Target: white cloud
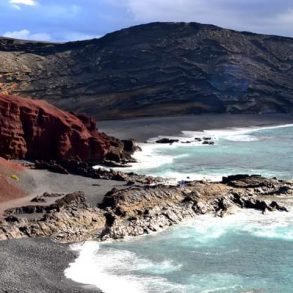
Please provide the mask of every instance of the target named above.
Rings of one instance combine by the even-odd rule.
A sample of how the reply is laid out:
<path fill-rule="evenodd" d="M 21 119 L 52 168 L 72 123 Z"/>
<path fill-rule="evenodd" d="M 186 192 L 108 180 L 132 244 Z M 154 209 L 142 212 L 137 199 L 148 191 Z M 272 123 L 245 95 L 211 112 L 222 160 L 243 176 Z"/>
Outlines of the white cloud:
<path fill-rule="evenodd" d="M 10 2 L 9 0 L 10 4 L 17 5 L 24 5 L 33 6 L 37 4 L 37 1 L 35 0 L 10 0 Z"/>
<path fill-rule="evenodd" d="M 143 23 L 157 21 L 173 21 L 196 22 L 213 24 L 228 28 L 239 30 L 248 30 L 261 33 L 277 34 L 292 35 L 293 31 L 293 7 L 292 0 L 283 0 L 278 3 L 274 2 L 276 0 L 207 0 L 131 0 L 119 1 L 120 5 L 124 5 L 128 12 L 137 23 Z M 111 4 L 116 0 L 106 0 Z"/>
<path fill-rule="evenodd" d="M 23 30 L 8 32 L 4 33 L 4 37 L 8 37 L 11 38 L 28 40 L 45 41 L 49 41 L 51 40 L 51 36 L 49 34 L 45 33 L 32 33 L 28 30 L 27 29 L 23 29 Z"/>
<path fill-rule="evenodd" d="M 24 30 L 6 32 L 3 36 L 6 37 L 18 39 L 28 40 L 41 41 L 56 41 L 63 42 L 74 41 L 91 39 L 95 38 L 99 38 L 102 36 L 98 35 L 94 35 L 78 32 L 61 32 L 54 36 L 47 33 L 32 33 L 28 30 L 26 29 L 22 29 Z"/>
<path fill-rule="evenodd" d="M 196 21 L 199 17 L 201 15 L 206 12 L 205 10 L 207 5 L 206 5 L 200 0 L 172 0 L 174 1 L 166 0 L 146 0 L 142 1 L 132 0 L 127 0 L 128 7 L 128 11 L 133 14 L 135 20 L 140 21 L 183 21 L 181 20 L 190 21 Z"/>
<path fill-rule="evenodd" d="M 98 38 L 102 37 L 99 35 L 94 35 L 88 34 L 77 32 L 67 32 L 69 33 L 64 33 L 61 41 L 67 42 L 68 41 L 73 41 L 84 40 Z"/>

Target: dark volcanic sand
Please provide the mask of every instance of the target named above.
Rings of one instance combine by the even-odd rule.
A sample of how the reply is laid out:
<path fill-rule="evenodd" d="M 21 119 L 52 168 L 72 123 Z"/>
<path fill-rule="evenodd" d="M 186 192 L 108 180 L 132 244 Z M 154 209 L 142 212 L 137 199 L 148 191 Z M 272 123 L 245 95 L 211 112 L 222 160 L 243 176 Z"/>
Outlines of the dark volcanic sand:
<path fill-rule="evenodd" d="M 170 117 L 157 117 L 120 120 L 98 121 L 97 125 L 100 130 L 105 132 L 110 135 L 114 136 L 121 139 L 125 139 L 132 138 L 138 141 L 144 141 L 152 137 L 155 137 L 159 135 L 163 135 L 170 136 L 180 134 L 180 132 L 184 130 L 189 131 L 195 131 L 233 127 L 265 126 L 286 124 L 293 123 L 293 114 L 268 114 L 264 115 L 248 114 L 204 114 L 202 115 L 176 116 Z"/>
<path fill-rule="evenodd" d="M 0 292 L 19 293 L 57 293 L 62 292 L 69 293 L 102 292 L 97 289 L 89 289 L 84 286 L 75 283 L 65 278 L 64 271 L 68 266 L 70 262 L 73 262 L 76 256 L 69 248 L 69 245 L 65 245 L 57 244 L 47 239 L 17 239 L 19 240 L 0 241 Z M 70 193 L 76 191 L 84 191 L 88 201 L 93 206 L 102 201 L 105 194 L 114 187 L 119 188 L 123 188 L 124 182 L 109 180 L 101 180 L 72 175 L 64 175 L 50 172 L 43 170 L 25 170 L 27 178 L 23 179 L 21 184 L 26 186 L 26 190 L 30 190 L 30 194 L 26 197 L 11 201 L 11 202 L 0 203 L 0 211 L 10 207 L 31 204 L 30 199 L 36 195 L 40 195 L 44 192 Z"/>
<path fill-rule="evenodd" d="M 4 210 L 10 208 L 33 204 L 30 200 L 36 196 L 41 196 L 44 192 L 65 194 L 77 191 L 83 191 L 85 194 L 88 202 L 91 206 L 95 206 L 103 200 L 105 194 L 113 188 L 122 188 L 125 186 L 125 182 L 109 180 L 95 179 L 74 175 L 67 175 L 54 173 L 44 170 L 32 170 L 28 169 L 22 172 L 21 180 L 18 183 L 22 188 L 27 191 L 27 196 L 0 203 L 0 217 Z"/>
<path fill-rule="evenodd" d="M 1 258 L 0 265 L 0 292 L 11 293 L 57 293 L 61 292 L 68 293 L 83 293 L 102 292 L 97 289 L 89 286 L 80 285 L 71 281 L 64 276 L 64 271 L 68 266 L 76 257 L 74 253 L 70 251 L 68 245 L 57 244 L 47 239 L 21 239 L 17 240 L 0 241 Z"/>

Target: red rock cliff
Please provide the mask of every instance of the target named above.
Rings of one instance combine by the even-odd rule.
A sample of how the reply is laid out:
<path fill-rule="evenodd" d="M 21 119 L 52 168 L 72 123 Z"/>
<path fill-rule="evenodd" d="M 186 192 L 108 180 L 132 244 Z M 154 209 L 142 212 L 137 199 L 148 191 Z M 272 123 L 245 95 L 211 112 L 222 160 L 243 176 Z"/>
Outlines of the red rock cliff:
<path fill-rule="evenodd" d="M 7 158 L 20 159 L 62 160 L 73 159 L 88 161 L 98 161 L 114 154 L 119 158 L 124 158 L 124 143 L 97 131 L 95 121 L 85 116 L 77 116 L 71 113 L 65 112 L 51 105 L 44 101 L 5 95 L 0 94 L 0 155 Z"/>

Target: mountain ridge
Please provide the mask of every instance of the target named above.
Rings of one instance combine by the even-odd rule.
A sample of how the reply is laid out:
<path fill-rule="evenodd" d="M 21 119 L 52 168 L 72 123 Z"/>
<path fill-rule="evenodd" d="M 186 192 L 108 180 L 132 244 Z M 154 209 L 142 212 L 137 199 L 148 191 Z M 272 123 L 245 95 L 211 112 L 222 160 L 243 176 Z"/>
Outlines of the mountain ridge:
<path fill-rule="evenodd" d="M 30 42 L 0 37 L 0 92 L 44 99 L 66 110 L 94 115 L 100 119 L 111 119 L 144 116 L 153 116 L 185 114 L 197 114 L 209 112 L 218 113 L 258 113 L 293 112 L 293 38 L 228 30 L 212 25 L 205 25 L 197 23 L 168 23 L 157 22 L 124 29 L 108 34 L 99 39 L 62 43 Z"/>

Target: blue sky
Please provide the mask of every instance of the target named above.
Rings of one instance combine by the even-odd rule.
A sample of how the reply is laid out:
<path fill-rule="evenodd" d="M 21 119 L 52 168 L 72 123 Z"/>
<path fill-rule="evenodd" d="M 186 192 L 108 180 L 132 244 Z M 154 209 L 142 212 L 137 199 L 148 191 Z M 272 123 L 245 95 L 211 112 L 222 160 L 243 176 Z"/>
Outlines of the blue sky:
<path fill-rule="evenodd" d="M 85 39 L 99 37 L 109 32 L 133 25 L 155 21 L 193 21 L 213 24 L 228 28 L 270 34 L 275 34 L 293 37 L 293 0 L 0 0 L 0 35 L 15 38 L 51 41 L 65 41 Z"/>

